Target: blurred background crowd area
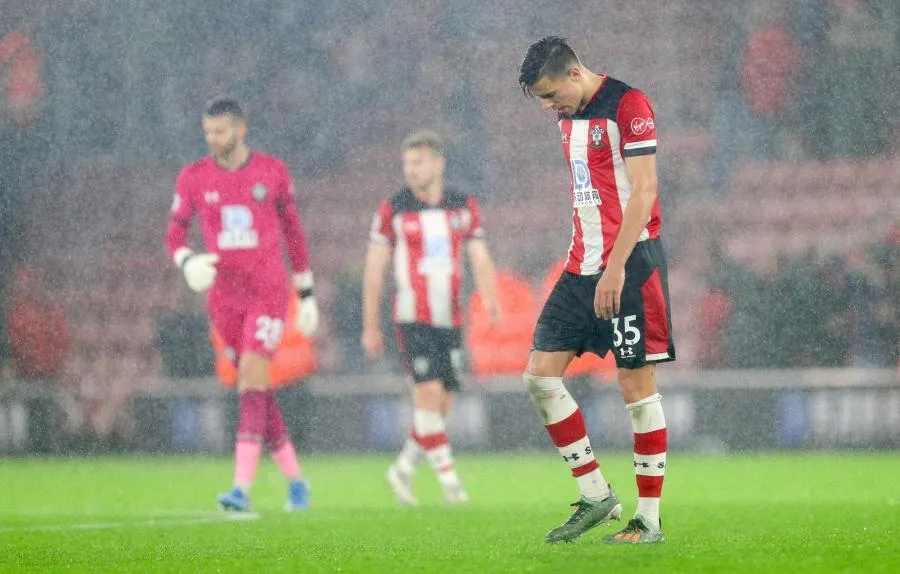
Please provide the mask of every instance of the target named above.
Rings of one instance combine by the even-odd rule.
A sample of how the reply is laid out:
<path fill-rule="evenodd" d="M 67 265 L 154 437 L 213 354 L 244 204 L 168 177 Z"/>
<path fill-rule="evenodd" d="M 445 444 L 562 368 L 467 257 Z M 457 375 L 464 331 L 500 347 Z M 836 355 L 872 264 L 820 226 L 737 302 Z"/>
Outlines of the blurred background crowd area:
<path fill-rule="evenodd" d="M 645 91 L 654 102 L 660 139 L 659 168 L 678 360 L 673 368 L 897 367 L 900 296 L 900 115 L 900 4 L 892 0 L 770 0 L 705 2 L 698 0 L 502 1 L 426 0 L 421 2 L 325 0 L 252 2 L 143 0 L 0 1 L 0 269 L 3 318 L 2 358 L 8 378 L 56 378 L 89 394 L 122 397 L 157 377 L 176 374 L 162 362 L 160 350 L 167 345 L 208 354 L 202 299 L 189 293 L 161 246 L 175 177 L 181 166 L 205 154 L 199 116 L 210 96 L 232 94 L 248 108 L 252 146 L 284 157 L 293 171 L 325 322 L 317 341 L 321 371 L 366 372 L 359 345 L 361 272 L 370 219 L 378 203 L 402 186 L 398 144 L 409 131 L 427 126 L 448 138 L 448 185 L 478 194 L 496 263 L 509 276 L 533 289 L 535 313 L 548 275 L 564 254 L 571 236 L 568 172 L 560 152 L 555 119 L 520 94 L 517 69 L 527 44 L 545 34 L 565 34 L 590 69 L 607 72 Z"/>

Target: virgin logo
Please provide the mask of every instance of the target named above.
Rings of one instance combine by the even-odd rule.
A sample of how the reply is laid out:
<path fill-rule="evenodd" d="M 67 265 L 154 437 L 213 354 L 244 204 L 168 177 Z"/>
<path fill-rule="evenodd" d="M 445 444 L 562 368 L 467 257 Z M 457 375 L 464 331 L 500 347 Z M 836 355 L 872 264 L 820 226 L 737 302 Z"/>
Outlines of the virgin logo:
<path fill-rule="evenodd" d="M 631 130 L 634 134 L 639 136 L 642 135 L 648 131 L 654 129 L 655 125 L 652 117 L 650 118 L 634 118 L 631 122 Z"/>

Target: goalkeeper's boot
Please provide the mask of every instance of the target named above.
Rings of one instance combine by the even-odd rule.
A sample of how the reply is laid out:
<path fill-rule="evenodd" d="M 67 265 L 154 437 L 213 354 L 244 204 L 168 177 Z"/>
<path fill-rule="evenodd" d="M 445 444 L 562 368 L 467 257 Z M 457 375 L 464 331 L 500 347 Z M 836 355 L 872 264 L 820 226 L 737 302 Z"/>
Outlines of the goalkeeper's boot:
<path fill-rule="evenodd" d="M 283 509 L 288 512 L 304 510 L 308 509 L 309 503 L 309 493 L 310 489 L 308 483 L 303 480 L 292 480 L 289 485 L 288 494 L 288 498 Z"/>
<path fill-rule="evenodd" d="M 626 527 L 617 533 L 608 535 L 603 538 L 603 542 L 607 544 L 619 545 L 624 544 L 638 544 L 663 543 L 665 540 L 661 527 L 661 520 L 659 529 L 652 529 L 641 515 L 636 515 L 627 523 Z"/>
<path fill-rule="evenodd" d="M 417 506 L 419 503 L 412 490 L 412 475 L 402 473 L 397 469 L 395 465 L 391 465 L 388 470 L 387 475 L 387 481 L 394 493 L 398 502 L 402 505 Z"/>
<path fill-rule="evenodd" d="M 217 501 L 221 509 L 227 511 L 242 512 L 246 512 L 250 510 L 250 498 L 240 487 L 234 486 L 231 491 L 219 495 Z"/>
<path fill-rule="evenodd" d="M 571 542 L 595 526 L 608 523 L 612 520 L 618 520 L 621 516 L 623 509 L 619 498 L 610 487 L 610 494 L 604 499 L 600 501 L 591 501 L 583 498 L 571 505 L 575 507 L 573 514 L 561 525 L 548 532 L 545 536 L 545 543 Z"/>

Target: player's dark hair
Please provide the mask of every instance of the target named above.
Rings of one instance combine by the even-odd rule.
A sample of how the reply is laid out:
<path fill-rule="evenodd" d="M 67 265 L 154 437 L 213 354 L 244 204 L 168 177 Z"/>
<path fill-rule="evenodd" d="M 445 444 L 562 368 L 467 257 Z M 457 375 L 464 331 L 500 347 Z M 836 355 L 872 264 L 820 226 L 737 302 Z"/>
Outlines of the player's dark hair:
<path fill-rule="evenodd" d="M 443 141 L 440 135 L 433 131 L 429 130 L 421 130 L 408 135 L 403 141 L 401 147 L 403 151 L 419 148 L 426 148 L 430 149 L 432 153 L 439 156 L 443 156 Z"/>
<path fill-rule="evenodd" d="M 574 65 L 579 63 L 579 59 L 567 42 L 565 38 L 557 36 L 547 36 L 530 45 L 520 66 L 519 83 L 525 95 L 532 96 L 531 88 L 542 78 L 556 78 L 564 75 Z"/>
<path fill-rule="evenodd" d="M 212 117 L 224 115 L 231 115 L 233 118 L 244 119 L 244 112 L 241 105 L 236 99 L 225 97 L 217 97 L 208 102 L 204 111 L 204 115 Z"/>

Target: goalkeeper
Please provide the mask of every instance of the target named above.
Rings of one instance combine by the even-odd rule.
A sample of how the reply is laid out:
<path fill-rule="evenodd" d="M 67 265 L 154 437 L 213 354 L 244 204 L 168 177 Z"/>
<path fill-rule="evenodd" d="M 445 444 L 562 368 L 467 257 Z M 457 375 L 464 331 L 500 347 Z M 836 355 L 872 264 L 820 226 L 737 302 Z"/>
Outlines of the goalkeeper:
<path fill-rule="evenodd" d="M 201 119 L 209 155 L 183 168 L 177 179 L 175 196 L 165 241 L 168 252 L 183 274 L 191 290 L 207 293 L 209 315 L 238 371 L 239 417 L 236 436 L 234 481 L 231 490 L 217 497 L 219 505 L 226 510 L 245 511 L 250 510 L 250 492 L 264 443 L 289 483 L 286 510 L 306 509 L 308 502 L 308 485 L 302 477 L 294 447 L 287 432 L 269 380 L 269 364 L 281 338 L 289 302 L 291 284 L 301 298 L 296 327 L 306 337 L 313 335 L 318 325 L 318 313 L 305 238 L 294 201 L 292 180 L 282 160 L 248 148 L 244 140 L 248 128 L 240 104 L 232 99 L 216 99 L 208 105 Z M 207 252 L 195 253 L 187 246 L 187 231 L 195 214 L 199 219 Z M 282 252 L 283 239 L 293 272 L 289 279 Z"/>

